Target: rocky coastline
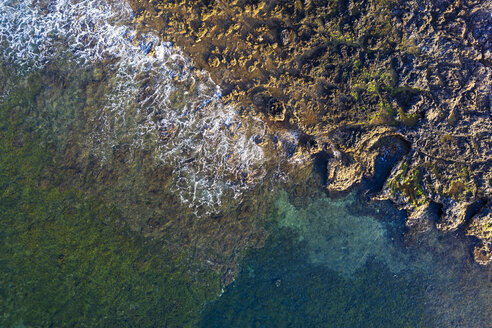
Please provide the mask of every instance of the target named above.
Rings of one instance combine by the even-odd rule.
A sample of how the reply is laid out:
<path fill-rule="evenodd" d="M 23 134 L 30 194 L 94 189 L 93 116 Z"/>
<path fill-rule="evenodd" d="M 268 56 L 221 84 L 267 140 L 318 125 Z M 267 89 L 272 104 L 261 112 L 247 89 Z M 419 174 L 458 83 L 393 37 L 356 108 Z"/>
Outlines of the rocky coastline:
<path fill-rule="evenodd" d="M 209 72 L 212 80 L 223 88 L 223 101 L 235 104 L 243 116 L 261 119 L 267 126 L 266 137 L 258 138 L 258 143 L 265 149 L 281 153 L 295 168 L 308 165 L 315 160 L 323 167 L 326 191 L 343 192 L 365 181 L 372 181 L 370 193 L 376 199 L 390 199 L 408 213 L 407 226 L 411 233 L 425 230 L 434 225 L 442 231 L 459 231 L 475 238 L 474 260 L 483 265 L 492 263 L 492 217 L 490 196 L 492 192 L 492 124 L 491 108 L 492 74 L 492 3 L 485 1 L 376 0 L 352 1 L 240 1 L 174 1 L 130 0 L 135 14 L 134 21 L 140 32 L 157 31 L 162 39 L 177 45 L 191 58 L 196 66 Z"/>

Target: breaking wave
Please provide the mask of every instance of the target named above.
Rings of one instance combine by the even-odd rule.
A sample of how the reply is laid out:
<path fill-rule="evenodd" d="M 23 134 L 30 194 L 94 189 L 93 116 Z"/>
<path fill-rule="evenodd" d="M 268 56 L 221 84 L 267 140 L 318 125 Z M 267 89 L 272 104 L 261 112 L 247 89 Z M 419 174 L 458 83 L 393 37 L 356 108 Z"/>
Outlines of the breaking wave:
<path fill-rule="evenodd" d="M 93 67 L 102 66 L 106 75 L 104 97 L 94 109 L 95 114 L 88 123 L 93 128 L 86 143 L 102 162 L 108 159 L 112 148 L 123 144 L 133 149 L 149 149 L 157 160 L 173 167 L 174 187 L 184 203 L 202 212 L 212 212 L 217 210 L 225 194 L 239 197 L 243 191 L 262 179 L 265 173 L 262 167 L 265 156 L 253 137 L 265 133 L 262 122 L 240 117 L 235 108 L 222 102 L 220 88 L 212 82 L 208 74 L 193 67 L 193 63 L 170 43 L 162 42 L 153 33 L 139 34 L 132 25 L 132 12 L 128 5 L 122 2 L 109 3 L 102 0 L 69 1 L 6 0 L 0 3 L 0 53 L 4 59 L 17 66 L 21 74 L 34 69 L 41 69 L 54 60 L 69 61 L 80 67 Z"/>

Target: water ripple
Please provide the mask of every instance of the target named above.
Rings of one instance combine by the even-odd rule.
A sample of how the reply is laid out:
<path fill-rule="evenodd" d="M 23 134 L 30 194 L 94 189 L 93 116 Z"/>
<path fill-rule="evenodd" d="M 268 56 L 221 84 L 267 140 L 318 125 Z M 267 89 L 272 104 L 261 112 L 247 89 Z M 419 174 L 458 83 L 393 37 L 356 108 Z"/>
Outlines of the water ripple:
<path fill-rule="evenodd" d="M 0 3 L 0 42 L 2 49 L 0 53 L 3 59 L 18 68 L 19 74 L 26 74 L 30 71 L 40 69 L 55 61 L 65 61 L 82 69 L 102 65 L 108 77 L 104 82 L 104 94 L 94 109 L 94 114 L 87 123 L 91 128 L 87 144 L 91 151 L 103 162 L 108 161 L 114 146 L 125 145 L 134 150 L 141 149 L 151 150 L 157 160 L 173 167 L 174 188 L 184 203 L 196 209 L 197 214 L 217 211 L 226 194 L 239 198 L 244 190 L 250 188 L 262 179 L 264 172 L 262 165 L 266 159 L 263 152 L 250 136 L 263 134 L 263 122 L 240 118 L 235 107 L 222 103 L 220 89 L 210 78 L 208 73 L 195 69 L 192 62 L 170 43 L 161 41 L 154 33 L 140 34 L 132 25 L 133 14 L 127 3 L 109 3 L 103 0 L 79 1 L 62 0 L 58 1 L 8 0 Z"/>

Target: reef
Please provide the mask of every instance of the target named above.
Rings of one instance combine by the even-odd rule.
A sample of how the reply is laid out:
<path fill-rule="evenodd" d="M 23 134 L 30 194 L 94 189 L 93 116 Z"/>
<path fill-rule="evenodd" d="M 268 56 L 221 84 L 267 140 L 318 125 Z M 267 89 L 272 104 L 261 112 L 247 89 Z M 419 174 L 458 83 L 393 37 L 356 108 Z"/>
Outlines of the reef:
<path fill-rule="evenodd" d="M 492 83 L 492 3 L 484 1 L 377 0 L 283 1 L 192 1 L 130 0 L 135 15 L 134 20 L 140 32 L 157 31 L 162 39 L 176 44 L 192 59 L 195 65 L 208 71 L 214 82 L 221 86 L 224 101 L 237 105 L 243 117 L 256 117 L 267 123 L 268 136 L 259 142 L 265 149 L 282 150 L 283 156 L 296 166 L 317 160 L 322 162 L 327 192 L 344 192 L 363 182 L 370 182 L 372 195 L 376 198 L 389 198 L 408 213 L 407 227 L 420 232 L 433 224 L 443 231 L 461 231 L 476 238 L 475 261 L 485 265 L 492 262 L 490 199 L 492 184 L 492 124 L 490 98 Z"/>

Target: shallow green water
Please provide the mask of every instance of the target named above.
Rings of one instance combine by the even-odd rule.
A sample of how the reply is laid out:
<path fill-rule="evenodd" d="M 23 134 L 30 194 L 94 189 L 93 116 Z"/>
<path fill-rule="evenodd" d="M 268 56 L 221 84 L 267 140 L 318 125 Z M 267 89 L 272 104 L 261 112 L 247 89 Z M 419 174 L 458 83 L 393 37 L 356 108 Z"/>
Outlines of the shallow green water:
<path fill-rule="evenodd" d="M 56 141 L 56 134 L 51 134 L 55 142 L 45 135 L 52 131 L 31 118 L 28 113 L 39 108 L 49 110 L 34 99 L 42 92 L 39 80 L 46 76 L 35 74 L 17 89 L 0 107 L 0 327 L 24 326 L 29 327 L 114 327 L 189 326 L 196 322 L 203 302 L 216 296 L 220 288 L 217 273 L 196 268 L 184 261 L 187 256 L 186 251 L 172 252 L 162 246 L 162 241 L 148 239 L 130 230 L 116 204 L 108 204 L 69 186 L 63 187 L 62 163 L 58 161 L 61 144 Z M 68 123 L 53 115 L 47 122 L 63 125 Z"/>

